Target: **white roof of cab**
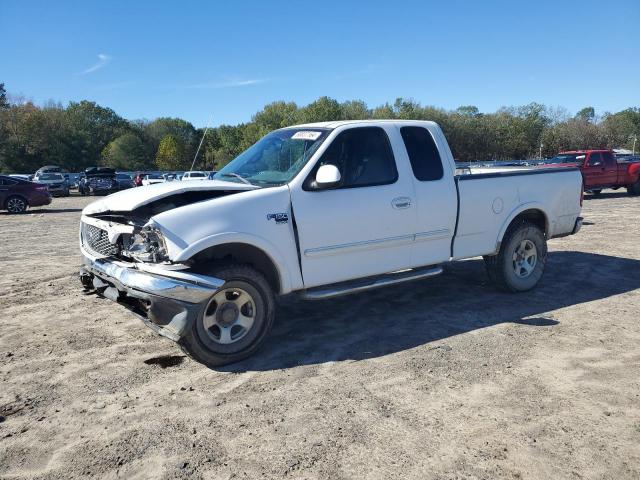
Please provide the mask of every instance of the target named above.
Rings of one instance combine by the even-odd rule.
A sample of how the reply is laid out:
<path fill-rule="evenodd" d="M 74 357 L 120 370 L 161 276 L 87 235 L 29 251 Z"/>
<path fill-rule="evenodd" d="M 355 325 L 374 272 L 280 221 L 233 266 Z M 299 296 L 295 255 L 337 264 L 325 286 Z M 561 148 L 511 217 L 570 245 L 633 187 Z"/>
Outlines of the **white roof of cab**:
<path fill-rule="evenodd" d="M 373 119 L 371 120 L 343 120 L 311 123 L 305 124 L 294 125 L 284 128 L 331 128 L 331 129 L 347 125 L 368 124 L 376 125 L 385 124 L 389 124 L 406 125 L 415 124 L 436 125 L 434 121 L 413 120 L 380 119 Z"/>

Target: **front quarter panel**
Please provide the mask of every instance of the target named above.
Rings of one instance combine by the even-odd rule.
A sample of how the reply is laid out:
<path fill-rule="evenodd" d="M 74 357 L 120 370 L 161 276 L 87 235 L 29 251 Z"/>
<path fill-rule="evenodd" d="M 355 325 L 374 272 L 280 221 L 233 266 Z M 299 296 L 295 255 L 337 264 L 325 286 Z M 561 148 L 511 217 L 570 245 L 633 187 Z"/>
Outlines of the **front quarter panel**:
<path fill-rule="evenodd" d="M 166 239 L 170 259 L 175 262 L 184 262 L 207 248 L 228 243 L 246 243 L 259 248 L 270 257 L 278 270 L 281 281 L 281 293 L 286 293 L 303 287 L 300 271 L 292 219 L 289 189 L 286 185 L 249 191 L 187 205 L 161 213 L 152 218 L 152 223 L 162 231 Z"/>

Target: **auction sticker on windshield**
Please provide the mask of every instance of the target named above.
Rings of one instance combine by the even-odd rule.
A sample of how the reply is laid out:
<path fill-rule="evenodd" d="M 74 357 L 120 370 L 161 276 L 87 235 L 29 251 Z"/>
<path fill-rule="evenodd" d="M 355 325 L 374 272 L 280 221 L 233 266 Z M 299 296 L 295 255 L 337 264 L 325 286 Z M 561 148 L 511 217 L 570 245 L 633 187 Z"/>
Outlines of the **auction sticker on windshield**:
<path fill-rule="evenodd" d="M 291 139 L 296 140 L 296 139 L 305 140 L 310 140 L 315 141 L 320 136 L 322 132 L 314 131 L 297 131 L 291 138 Z"/>

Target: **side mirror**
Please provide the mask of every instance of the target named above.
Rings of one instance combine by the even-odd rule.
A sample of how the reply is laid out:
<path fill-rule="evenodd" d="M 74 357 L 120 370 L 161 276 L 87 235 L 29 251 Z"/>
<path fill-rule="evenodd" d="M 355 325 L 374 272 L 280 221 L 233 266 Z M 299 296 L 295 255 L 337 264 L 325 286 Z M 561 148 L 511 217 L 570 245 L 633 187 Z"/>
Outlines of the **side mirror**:
<path fill-rule="evenodd" d="M 330 188 L 336 186 L 340 183 L 341 179 L 341 175 L 339 169 L 335 165 L 327 164 L 322 166 L 317 170 L 315 182 L 318 189 Z"/>

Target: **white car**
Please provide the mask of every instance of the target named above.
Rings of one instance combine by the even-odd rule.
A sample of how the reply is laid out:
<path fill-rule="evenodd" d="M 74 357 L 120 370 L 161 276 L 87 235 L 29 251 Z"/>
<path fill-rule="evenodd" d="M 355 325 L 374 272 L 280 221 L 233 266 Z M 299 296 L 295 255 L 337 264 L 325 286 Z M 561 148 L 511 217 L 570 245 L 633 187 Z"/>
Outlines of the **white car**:
<path fill-rule="evenodd" d="M 147 174 L 145 175 L 144 175 L 141 182 L 143 186 L 144 186 L 161 183 L 165 183 L 166 181 L 165 177 L 163 175 L 159 174 Z"/>
<path fill-rule="evenodd" d="M 182 181 L 207 180 L 208 178 L 208 174 L 202 171 L 189 171 L 184 173 L 182 177 Z"/>
<path fill-rule="evenodd" d="M 178 342 L 192 357 L 211 367 L 244 359 L 259 347 L 274 322 L 275 296 L 295 292 L 308 299 L 322 299 L 441 274 L 445 263 L 483 255 L 490 278 L 505 291 L 520 292 L 534 288 L 543 274 L 547 258 L 547 240 L 577 233 L 581 226 L 582 176 L 576 168 L 470 168 L 459 174 L 444 135 L 435 122 L 399 121 L 340 121 L 296 126 L 273 131 L 227 165 L 210 182 L 171 182 L 153 189 L 133 189 L 113 194 L 84 208 L 81 223 L 81 249 L 85 263 L 80 277 L 85 288 L 127 305 L 158 333 Z"/>

